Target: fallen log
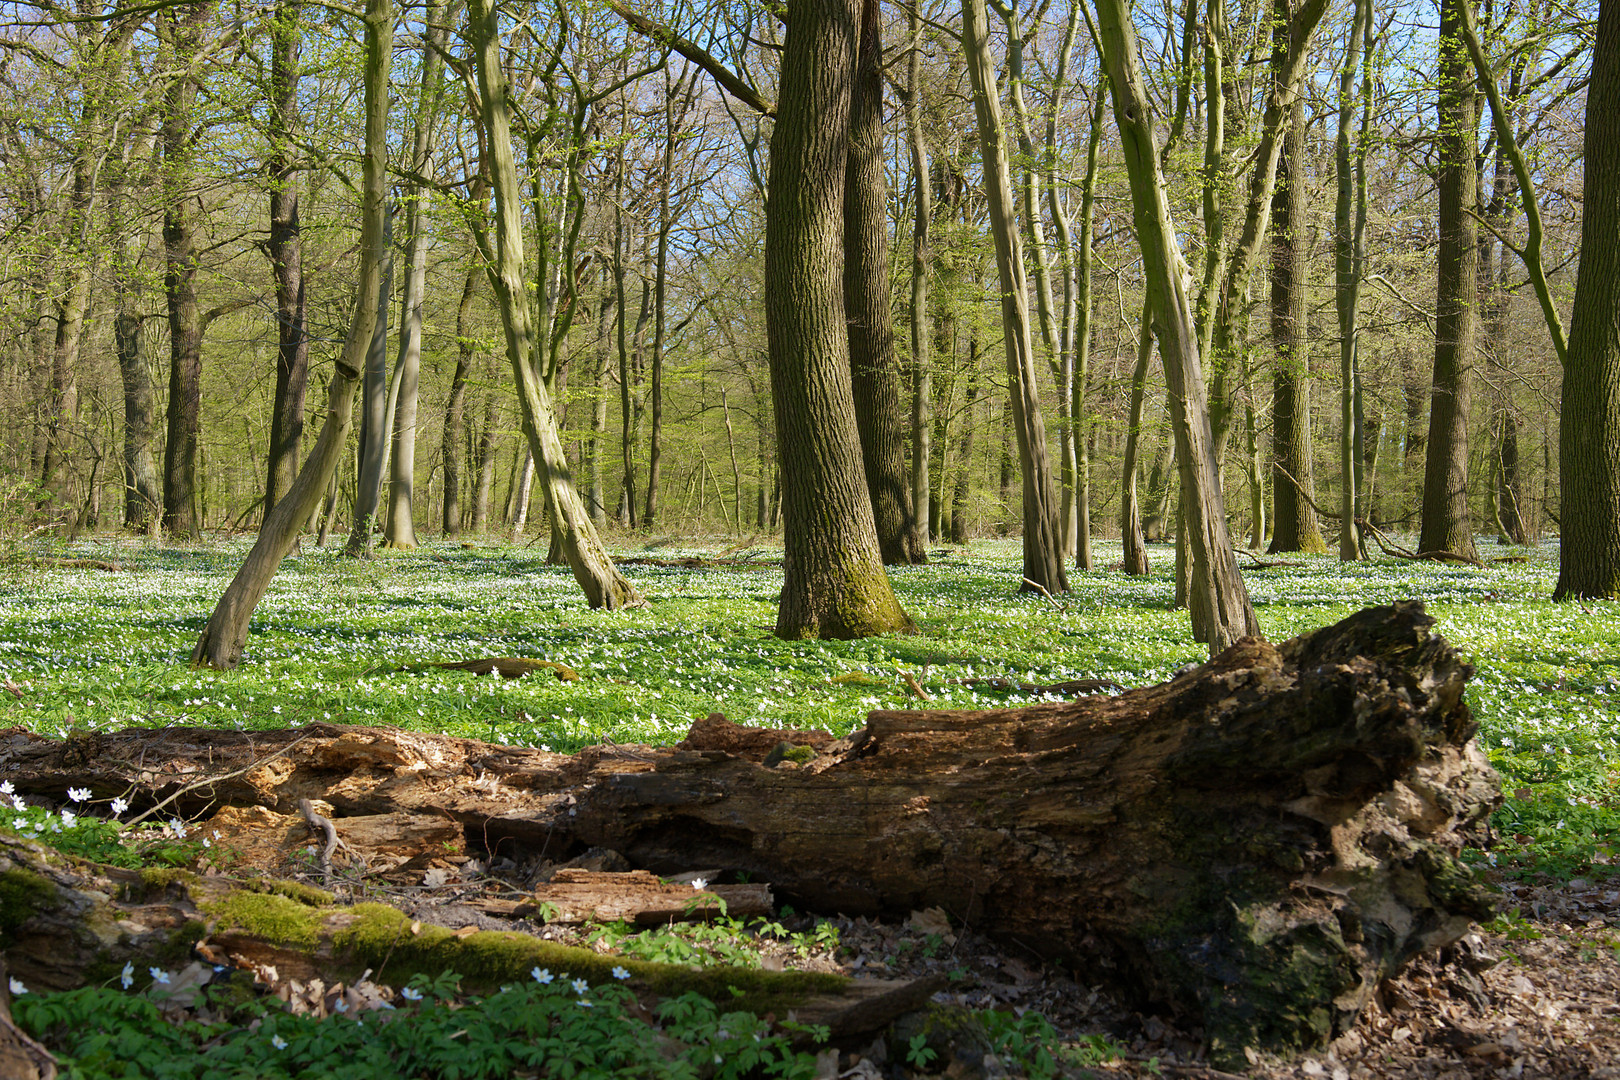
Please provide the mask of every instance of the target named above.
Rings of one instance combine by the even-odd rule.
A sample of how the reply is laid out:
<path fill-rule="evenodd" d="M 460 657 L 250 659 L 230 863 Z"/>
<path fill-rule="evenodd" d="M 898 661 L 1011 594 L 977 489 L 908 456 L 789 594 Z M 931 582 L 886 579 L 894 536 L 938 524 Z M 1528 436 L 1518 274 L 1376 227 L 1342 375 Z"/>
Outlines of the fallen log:
<path fill-rule="evenodd" d="M 1490 897 L 1457 858 L 1499 800 L 1497 780 L 1472 738 L 1476 727 L 1461 696 L 1471 670 L 1432 629 L 1433 622 L 1416 602 L 1369 610 L 1278 646 L 1247 639 L 1171 682 L 1112 696 L 988 711 L 874 711 L 861 731 L 763 767 L 770 748 L 812 742 L 804 733 L 756 732 L 710 718 L 676 748 L 594 747 L 572 756 L 382 729 L 313 726 L 292 732 L 128 731 L 49 742 L 20 732 L 0 733 L 0 770 L 24 792 L 54 796 L 73 785 L 107 798 L 132 787 L 200 816 L 227 802 L 292 813 L 300 797 L 326 801 L 336 816 L 425 813 L 461 824 L 469 850 L 562 861 L 589 847 L 609 848 L 657 875 L 713 866 L 745 873 L 803 909 L 857 915 L 942 907 L 963 923 L 1082 969 L 1085 978 L 1202 1023 L 1216 1060 L 1241 1060 L 1245 1046 L 1279 1051 L 1316 1046 L 1347 1027 L 1381 982 L 1419 952 L 1451 942 L 1490 910 Z"/>

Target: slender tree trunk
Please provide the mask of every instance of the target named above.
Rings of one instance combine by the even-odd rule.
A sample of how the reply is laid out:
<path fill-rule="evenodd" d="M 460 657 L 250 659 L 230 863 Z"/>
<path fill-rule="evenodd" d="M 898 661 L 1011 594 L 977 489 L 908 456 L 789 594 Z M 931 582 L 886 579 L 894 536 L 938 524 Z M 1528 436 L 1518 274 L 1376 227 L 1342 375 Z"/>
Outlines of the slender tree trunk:
<path fill-rule="evenodd" d="M 1060 537 L 1057 493 L 1050 463 L 1035 366 L 1020 239 L 1016 225 L 995 72 L 989 57 L 987 15 L 984 0 L 965 0 L 963 8 L 963 41 L 973 93 L 991 229 L 995 242 L 1013 426 L 1016 434 L 1023 481 L 1023 590 L 1068 591 Z"/>
<path fill-rule="evenodd" d="M 1123 460 L 1121 517 L 1120 522 L 1123 551 L 1123 569 L 1126 574 L 1136 576 L 1146 575 L 1148 567 L 1142 518 L 1138 501 L 1137 473 L 1147 374 L 1152 354 L 1153 341 L 1151 307 L 1145 304 L 1142 314 L 1137 354 L 1131 378 L 1129 409 Z"/>
<path fill-rule="evenodd" d="M 603 546 L 573 482 L 549 392 L 536 366 L 537 336 L 532 319 L 525 276 L 521 196 L 512 148 L 507 81 L 502 67 L 498 23 L 492 0 L 469 0 L 468 28 L 475 61 L 480 112 L 486 137 L 496 214 L 496 264 L 489 274 L 500 306 L 528 444 L 543 472 L 547 510 L 561 530 L 565 556 L 590 606 L 613 610 L 643 602 L 638 592 L 618 573 Z"/>
<path fill-rule="evenodd" d="M 1273 516 L 1271 552 L 1322 552 L 1326 549 L 1312 504 L 1315 496 L 1310 417 L 1309 332 L 1309 288 L 1310 256 L 1307 226 L 1305 115 L 1303 95 L 1295 94 L 1286 119 L 1278 162 L 1278 177 L 1272 200 L 1271 332 L 1275 353 L 1273 374 L 1272 429 L 1273 474 L 1272 483 Z M 1288 37 L 1290 0 L 1274 0 L 1273 78 L 1283 77 L 1290 43 Z"/>
<path fill-rule="evenodd" d="M 478 257 L 470 258 L 457 313 L 456 334 L 458 357 L 450 388 L 441 452 L 444 474 L 442 525 L 444 537 L 452 539 L 460 535 L 461 528 L 461 465 L 465 440 L 465 406 L 467 383 L 475 353 L 471 332 L 470 320 L 477 280 L 481 270 Z"/>
<path fill-rule="evenodd" d="M 377 309 L 373 338 L 367 351 L 361 393 L 361 420 L 357 444 L 358 466 L 350 534 L 343 553 L 351 557 L 369 557 L 380 499 L 387 447 L 387 410 L 388 388 L 387 349 L 389 304 L 392 278 L 392 207 L 385 209 L 383 244 L 387 253 L 375 302 Z"/>
<path fill-rule="evenodd" d="M 665 338 L 667 321 L 666 297 L 667 293 L 669 239 L 673 224 L 671 209 L 672 174 L 675 162 L 677 102 L 683 91 L 678 81 L 672 88 L 666 81 L 664 146 L 659 193 L 659 214 L 655 253 L 653 296 L 653 314 L 654 328 L 649 367 L 649 454 L 642 527 L 652 530 L 657 518 L 663 447 Z"/>
<path fill-rule="evenodd" d="M 395 407 L 393 411 L 388 510 L 385 519 L 385 537 L 388 547 L 409 549 L 417 547 L 413 507 L 417 414 L 428 238 L 426 193 L 420 182 L 413 180 L 406 188 L 407 265 L 395 382 Z M 412 170 L 416 176 L 431 179 L 434 174 L 433 153 L 442 87 L 443 49 L 449 33 L 439 0 L 428 0 L 420 14 L 424 25 L 421 83 L 416 113 Z"/>
<path fill-rule="evenodd" d="M 1235 559 L 1226 518 L 1204 388 L 1195 321 L 1181 268 L 1183 264 L 1158 162 L 1149 101 L 1141 78 L 1135 33 L 1125 0 L 1098 0 L 1098 21 L 1131 188 L 1135 226 L 1142 252 L 1148 297 L 1168 386 L 1186 511 L 1181 530 L 1187 535 L 1191 565 L 1191 604 L 1194 638 L 1208 642 L 1213 655 L 1244 636 L 1259 635 L 1259 627 Z"/>
<path fill-rule="evenodd" d="M 972 484 L 972 463 L 976 425 L 974 416 L 979 390 L 979 377 L 976 340 L 971 351 L 974 361 L 967 380 L 955 481 L 951 494 L 949 539 L 954 543 L 967 543 L 972 533 L 969 506 Z M 948 440 L 941 439 L 942 449 L 948 447 Z"/>
<path fill-rule="evenodd" d="M 777 430 L 785 531 L 784 580 L 776 627 L 779 637 L 853 638 L 913 629 L 883 569 L 861 457 L 850 378 L 849 337 L 842 292 L 844 183 L 847 166 L 852 85 L 858 51 L 857 0 L 804 0 L 794 7 L 783 51 L 777 122 L 771 141 L 766 225 L 765 290 L 769 361 Z"/>
<path fill-rule="evenodd" d="M 913 178 L 914 207 L 909 328 L 913 370 L 911 422 L 912 450 L 911 467 L 912 507 L 924 543 L 939 534 L 930 519 L 932 480 L 930 475 L 933 377 L 929 296 L 929 274 L 932 257 L 930 241 L 933 197 L 928 149 L 922 129 L 922 83 L 920 72 L 922 25 L 920 10 L 913 6 L 909 11 L 910 41 L 905 112 Z"/>
<path fill-rule="evenodd" d="M 1067 335 L 1072 361 L 1071 415 L 1074 423 L 1076 566 L 1089 572 L 1093 567 L 1090 484 L 1091 448 L 1094 434 L 1087 401 L 1092 330 L 1092 246 L 1094 234 L 1095 190 L 1107 87 L 1099 86 L 1090 121 L 1085 172 L 1081 186 L 1081 213 L 1078 243 L 1072 243 L 1057 191 L 1055 174 L 1048 177 L 1049 199 L 1065 261 L 1073 263 L 1074 301 L 1067 306 L 1070 329 Z M 1049 123 L 1048 142 L 1054 144 L 1056 135 Z M 1139 515 L 1135 528 L 1140 541 Z"/>
<path fill-rule="evenodd" d="M 1555 599 L 1620 598 L 1620 329 L 1614 314 L 1620 307 L 1620 4 L 1608 0 L 1600 5 L 1586 118 L 1581 252 L 1562 389 L 1559 471 L 1562 509 L 1559 575 Z"/>
<path fill-rule="evenodd" d="M 278 349 L 263 512 L 267 516 L 297 476 L 303 431 L 308 369 L 308 336 L 306 330 L 306 293 L 304 284 L 296 138 L 299 122 L 299 57 L 301 4 L 294 0 L 278 7 L 272 17 L 270 31 L 271 67 L 270 137 L 271 153 L 266 166 L 271 178 L 270 227 L 267 249 L 276 291 Z"/>
<path fill-rule="evenodd" d="M 899 363 L 895 350 L 890 300 L 886 178 L 884 170 L 882 116 L 883 80 L 878 0 L 862 0 L 857 64 L 853 82 L 843 210 L 843 291 L 848 330 L 853 397 L 864 471 L 882 558 L 884 564 L 915 564 L 927 561 L 924 531 L 918 520 L 904 457 L 905 421 L 902 410 Z"/>
<path fill-rule="evenodd" d="M 482 531 L 487 527 L 492 502 L 496 461 L 495 430 L 496 409 L 494 393 L 487 393 L 485 416 L 477 447 L 477 467 L 478 473 L 472 525 L 474 532 Z"/>
<path fill-rule="evenodd" d="M 113 164 L 116 174 L 109 185 L 108 220 L 110 266 L 115 307 L 114 345 L 124 396 L 124 436 L 122 466 L 124 489 L 123 525 L 132 532 L 149 532 L 159 523 L 161 493 L 152 444 L 155 419 L 154 389 L 145 354 L 141 299 L 141 282 L 138 265 L 145 237 L 130 237 L 127 220 L 130 163 L 145 148 L 128 144 Z"/>
<path fill-rule="evenodd" d="M 605 466 L 604 459 L 607 435 L 608 405 L 607 391 L 613 355 L 612 346 L 613 321 L 617 308 L 617 293 L 610 273 L 604 277 L 604 287 L 599 299 L 596 366 L 592 396 L 592 412 L 591 431 L 584 468 L 588 483 L 587 498 L 589 510 L 598 528 L 605 528 L 607 523 Z"/>
<path fill-rule="evenodd" d="M 1478 195 L 1477 136 L 1479 117 L 1475 72 L 1458 32 L 1459 6 L 1472 0 L 1441 0 L 1437 151 L 1439 211 L 1438 225 L 1436 335 L 1427 450 L 1424 477 L 1419 550 L 1476 558 L 1467 489 L 1472 370 L 1478 319 L 1478 226 L 1474 215 Z"/>
<path fill-rule="evenodd" d="M 1335 257 L 1336 302 L 1340 339 L 1340 428 L 1339 455 L 1341 480 L 1339 553 L 1342 561 L 1355 561 L 1363 557 L 1358 518 L 1371 509 L 1360 504 L 1361 478 L 1360 459 L 1361 423 L 1357 412 L 1360 382 L 1358 308 L 1364 261 L 1367 202 L 1366 161 L 1371 104 L 1371 42 L 1366 40 L 1365 60 L 1361 51 L 1365 40 L 1371 37 L 1371 0 L 1355 0 L 1354 14 L 1339 80 L 1339 102 L 1336 148 Z M 1358 64 L 1362 65 L 1360 125 L 1352 155 L 1351 123 L 1356 104 L 1355 89 Z"/>
<path fill-rule="evenodd" d="M 200 260 L 196 247 L 195 196 L 190 189 L 193 180 L 194 114 L 200 75 L 186 70 L 173 80 L 166 94 L 160 136 L 163 156 L 162 185 L 164 208 L 165 285 L 170 331 L 170 375 L 163 477 L 163 529 L 180 538 L 195 536 L 199 530 L 196 504 L 198 439 L 200 432 L 202 319 L 194 289 Z M 209 2 L 158 13 L 159 37 L 164 39 L 171 61 L 184 71 L 199 48 L 201 29 L 213 4 Z"/>
<path fill-rule="evenodd" d="M 333 478 L 344 452 L 355 393 L 374 334 L 377 315 L 375 302 L 386 256 L 385 223 L 388 81 L 392 50 L 393 18 L 391 0 L 368 0 L 365 11 L 364 68 L 366 144 L 363 162 L 361 251 L 354 316 L 328 388 L 328 401 L 322 430 L 289 491 L 268 514 L 252 549 L 216 606 L 192 653 L 192 665 L 228 669 L 240 662 L 252 612 Z"/>

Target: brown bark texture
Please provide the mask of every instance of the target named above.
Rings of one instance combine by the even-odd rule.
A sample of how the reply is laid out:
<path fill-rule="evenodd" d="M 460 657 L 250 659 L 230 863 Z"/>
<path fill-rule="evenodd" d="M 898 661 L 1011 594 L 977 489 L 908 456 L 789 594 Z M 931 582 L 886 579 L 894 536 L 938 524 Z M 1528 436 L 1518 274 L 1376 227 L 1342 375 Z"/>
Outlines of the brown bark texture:
<path fill-rule="evenodd" d="M 199 818 L 223 804 L 293 814 L 301 798 L 318 802 L 343 835 L 353 818 L 412 814 L 459 826 L 467 848 L 560 862 L 594 847 L 619 852 L 631 866 L 666 876 L 692 870 L 743 873 L 801 909 L 859 915 L 941 906 L 962 923 L 1076 966 L 1147 1006 L 1170 1009 L 1203 1026 L 1217 1059 L 1242 1060 L 1245 1046 L 1283 1051 L 1318 1045 L 1350 1026 L 1379 983 L 1419 952 L 1451 942 L 1491 909 L 1489 898 L 1456 856 L 1500 799 L 1496 777 L 1472 738 L 1476 727 L 1461 697 L 1471 670 L 1434 630 L 1418 602 L 1372 609 L 1277 646 L 1250 637 L 1172 682 L 1106 697 L 991 711 L 879 711 L 851 736 L 742 728 L 711 716 L 673 748 L 604 744 L 570 756 L 395 730 L 318 725 L 288 731 L 131 730 L 51 741 L 15 729 L 0 738 L 0 769 L 24 795 L 58 796 L 68 785 L 90 787 L 98 800 L 133 790 L 143 803 L 175 796 L 164 812 Z"/>
<path fill-rule="evenodd" d="M 890 297 L 887 204 L 882 121 L 883 76 L 877 0 L 862 0 L 858 60 L 853 83 L 844 203 L 844 288 L 854 403 L 864 467 L 882 559 L 885 564 L 917 564 L 927 562 L 925 539 L 914 506 L 911 478 L 906 467 L 904 448 L 906 418 L 903 410 L 899 364 L 895 349 Z"/>
<path fill-rule="evenodd" d="M 1478 193 L 1477 136 L 1479 112 L 1474 71 L 1458 33 L 1459 6 L 1471 0 L 1444 0 L 1440 7 L 1440 39 L 1437 156 L 1438 225 L 1436 335 L 1427 446 L 1421 508 L 1420 552 L 1446 552 L 1476 560 L 1468 500 L 1468 428 L 1471 406 L 1473 356 L 1478 328 L 1478 226 L 1475 214 Z"/>
<path fill-rule="evenodd" d="M 1588 103 L 1581 256 L 1563 384 L 1563 408 L 1559 440 L 1562 505 L 1560 571 L 1554 595 L 1559 599 L 1620 597 L 1620 328 L 1615 319 L 1620 306 L 1620 99 L 1620 6 L 1601 5 Z"/>
<path fill-rule="evenodd" d="M 913 629 L 884 571 L 861 456 L 850 373 L 848 330 L 842 293 L 844 184 L 847 162 L 852 75 L 857 54 L 857 12 L 854 0 L 814 0 L 795 9 L 784 50 L 778 118 L 770 146 L 770 201 L 767 211 L 764 285 L 771 384 L 778 436 L 784 523 L 784 580 L 775 632 L 781 637 L 855 638 Z"/>
<path fill-rule="evenodd" d="M 1306 122 L 1303 95 L 1295 95 L 1285 123 L 1272 206 L 1271 331 L 1276 354 L 1273 378 L 1273 537 L 1269 552 L 1326 551 L 1312 503 L 1315 496 L 1312 458 L 1309 361 L 1310 244 L 1308 221 Z M 1288 0 L 1277 0 L 1273 50 L 1274 74 L 1282 76 L 1289 44 Z"/>
<path fill-rule="evenodd" d="M 301 7 L 296 3 L 283 3 L 271 20 L 271 134 L 273 149 L 266 167 L 274 182 L 270 195 L 270 229 L 266 251 L 271 263 L 276 293 L 278 350 L 263 512 L 267 516 L 297 476 L 304 428 L 308 364 L 308 336 L 305 328 L 306 306 L 295 138 L 299 120 L 298 93 Z"/>

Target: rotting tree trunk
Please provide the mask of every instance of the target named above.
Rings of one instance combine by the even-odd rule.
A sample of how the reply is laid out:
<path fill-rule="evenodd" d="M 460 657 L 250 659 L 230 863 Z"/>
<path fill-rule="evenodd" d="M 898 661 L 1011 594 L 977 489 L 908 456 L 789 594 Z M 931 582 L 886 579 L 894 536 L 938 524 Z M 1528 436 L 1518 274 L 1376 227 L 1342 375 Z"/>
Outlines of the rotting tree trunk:
<path fill-rule="evenodd" d="M 1283 1051 L 1316 1046 L 1350 1026 L 1379 983 L 1420 951 L 1451 942 L 1491 909 L 1488 896 L 1456 856 L 1500 799 L 1495 776 L 1472 737 L 1477 727 L 1461 698 L 1472 669 L 1436 634 L 1420 603 L 1366 610 L 1278 646 L 1250 638 L 1169 683 L 1107 696 L 997 711 L 874 711 L 864 728 L 837 742 L 825 733 L 743 728 L 712 715 L 673 748 L 598 745 L 573 756 L 397 730 L 316 725 L 287 731 L 129 730 L 53 741 L 15 729 L 0 738 L 0 768 L 24 795 L 57 798 L 68 786 L 89 787 L 97 800 L 134 791 L 139 804 L 176 795 L 171 812 L 188 817 L 233 804 L 293 813 L 300 799 L 325 800 L 340 832 L 353 817 L 408 813 L 461 824 L 468 841 L 512 857 L 563 860 L 601 846 L 660 876 L 700 869 L 744 873 L 802 909 L 860 914 L 899 913 L 936 905 L 991 936 L 1041 942 L 1048 959 L 1073 963 L 1141 1003 L 1177 1009 L 1202 1022 L 1217 1061 L 1243 1061 L 1245 1047 Z M 804 749 L 784 760 L 781 743 Z"/>

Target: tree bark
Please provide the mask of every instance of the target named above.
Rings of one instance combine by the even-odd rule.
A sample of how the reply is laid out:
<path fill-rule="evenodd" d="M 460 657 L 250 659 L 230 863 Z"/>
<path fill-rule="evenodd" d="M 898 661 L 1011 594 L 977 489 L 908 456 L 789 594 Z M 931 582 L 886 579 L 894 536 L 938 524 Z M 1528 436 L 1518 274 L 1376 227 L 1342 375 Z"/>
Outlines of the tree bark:
<path fill-rule="evenodd" d="M 1339 556 L 1343 562 L 1364 558 L 1358 520 L 1365 509 L 1359 496 L 1362 488 L 1359 347 L 1358 311 L 1360 288 L 1364 271 L 1367 204 L 1366 159 L 1372 104 L 1371 65 L 1371 0 L 1356 0 L 1338 87 L 1338 123 L 1335 144 L 1336 197 L 1335 208 L 1335 298 L 1340 338 L 1340 424 L 1339 459 L 1341 480 Z M 1361 118 L 1352 155 L 1351 125 L 1356 106 L 1355 89 L 1358 64 L 1361 68 Z"/>
<path fill-rule="evenodd" d="M 452 377 L 441 450 L 441 459 L 444 471 L 444 492 L 442 506 L 442 528 L 446 539 L 459 537 L 461 530 L 461 467 L 466 439 L 466 390 L 475 350 L 471 336 L 470 317 L 477 281 L 482 269 L 475 255 L 470 259 L 458 308 L 456 326 L 457 364 Z"/>
<path fill-rule="evenodd" d="M 392 51 L 393 17 L 391 0 L 368 0 L 365 11 L 364 68 L 366 145 L 363 163 L 360 251 L 356 300 L 351 325 L 328 388 L 326 415 L 319 437 L 288 492 L 267 515 L 251 550 L 213 611 L 193 651 L 191 664 L 227 670 L 240 663 L 252 612 L 331 483 L 345 449 L 355 393 L 377 321 L 376 299 L 387 254 L 385 238 L 388 83 Z"/>
<path fill-rule="evenodd" d="M 1309 331 L 1309 290 L 1310 256 L 1307 222 L 1305 111 L 1303 95 L 1295 94 L 1286 117 L 1272 202 L 1271 333 L 1276 354 L 1273 368 L 1272 443 L 1273 456 L 1271 552 L 1326 552 L 1313 505 L 1315 496 L 1310 414 Z M 1283 77 L 1289 46 L 1289 0 L 1274 0 L 1273 77 Z M 1256 535 L 1257 548 L 1264 535 L 1263 529 Z"/>
<path fill-rule="evenodd" d="M 299 57 L 301 2 L 292 0 L 279 6 L 272 17 L 270 31 L 271 64 L 270 123 L 271 155 L 265 166 L 271 177 L 270 226 L 267 248 L 276 290 L 278 349 L 263 512 L 266 517 L 289 488 L 298 473 L 303 433 L 308 370 L 308 342 L 298 181 L 299 171 L 295 138 L 299 124 Z"/>
<path fill-rule="evenodd" d="M 784 580 L 775 631 L 781 637 L 855 638 L 913 629 L 884 572 L 861 455 L 850 374 L 849 333 L 842 292 L 844 183 L 847 169 L 852 82 L 858 50 L 856 0 L 808 0 L 795 10 L 786 35 L 776 127 L 771 140 L 766 220 L 765 293 L 769 363 L 777 432 L 785 529 Z"/>
<path fill-rule="evenodd" d="M 1135 35 L 1124 0 L 1098 0 L 1098 20 L 1131 189 L 1135 226 L 1144 260 L 1147 294 L 1168 386 L 1183 497 L 1187 505 L 1180 532 L 1187 537 L 1191 566 L 1191 608 L 1194 638 L 1209 642 L 1212 656 L 1243 636 L 1258 635 L 1260 629 L 1235 559 L 1227 523 L 1205 393 L 1196 326 L 1186 288 L 1184 267 L 1159 165 L 1148 97 L 1141 76 Z"/>
<path fill-rule="evenodd" d="M 1110 696 L 992 711 L 875 711 L 853 735 L 743 728 L 711 715 L 674 748 L 599 745 L 572 756 L 396 730 L 325 725 L 249 733 L 180 728 L 97 733 L 65 743 L 15 731 L 0 741 L 0 766 L 24 794 L 58 798 L 67 785 L 89 787 L 97 799 L 135 791 L 139 805 L 177 794 L 172 811 L 188 818 L 225 803 L 291 813 L 301 799 L 325 800 L 339 829 L 352 817 L 407 814 L 458 825 L 469 843 L 516 858 L 564 859 L 597 846 L 658 875 L 718 868 L 770 884 L 776 896 L 807 910 L 891 916 L 935 905 L 994 937 L 1040 943 L 1045 958 L 1077 965 L 1138 1003 L 1180 1010 L 1202 1024 L 1217 1062 L 1243 1062 L 1245 1049 L 1285 1051 L 1316 1047 L 1349 1028 L 1381 982 L 1417 953 L 1457 939 L 1492 903 L 1456 855 L 1479 837 L 1500 794 L 1462 695 L 1471 672 L 1416 602 L 1368 610 L 1278 646 L 1249 638 L 1172 682 Z M 39 965 L 42 937 L 11 953 Z"/>
<path fill-rule="evenodd" d="M 1568 359 L 1563 372 L 1559 471 L 1562 510 L 1559 576 L 1554 595 L 1559 599 L 1620 597 L 1620 330 L 1614 318 L 1620 307 L 1620 5 L 1611 2 L 1600 5 L 1591 81 L 1587 94 L 1581 256 L 1569 337 Z"/>
<path fill-rule="evenodd" d="M 883 82 L 878 0 L 862 0 L 857 63 L 853 80 L 844 199 L 843 290 L 848 328 L 852 389 L 863 464 L 882 561 L 886 564 L 919 564 L 927 561 L 924 531 L 917 515 L 904 455 L 905 422 L 891 314 L 887 203 L 882 120 Z"/>
<path fill-rule="evenodd" d="M 930 521 L 933 479 L 930 475 L 932 422 L 933 364 L 930 349 L 932 330 L 929 303 L 929 277 L 933 255 L 930 241 L 933 206 L 931 171 L 927 146 L 922 127 L 922 82 L 920 72 L 922 37 L 921 13 L 914 6 L 908 13 L 910 36 L 905 112 L 912 171 L 914 205 L 909 323 L 912 367 L 911 458 L 912 507 L 923 542 L 939 536 Z"/>
<path fill-rule="evenodd" d="M 1059 524 L 1059 503 L 1049 455 L 1037 377 L 1020 238 L 1017 229 L 996 76 L 988 51 L 988 18 L 984 0 L 965 0 L 963 7 L 963 42 L 973 93 L 991 232 L 995 243 L 1013 427 L 1016 434 L 1023 485 L 1023 591 L 1068 592 Z"/>
<path fill-rule="evenodd" d="M 395 404 L 392 420 L 388 505 L 384 520 L 385 542 L 389 547 L 407 549 L 417 548 L 413 506 L 416 436 L 428 236 L 427 194 L 421 180 L 413 180 L 406 188 L 406 273 L 401 319 L 399 350 L 395 370 Z M 440 2 L 428 0 L 420 16 L 424 24 L 419 94 L 416 108 L 412 170 L 415 176 L 431 181 L 434 174 L 433 153 L 442 93 L 443 50 L 449 33 Z"/>
<path fill-rule="evenodd" d="M 469 0 L 468 24 L 476 67 L 480 117 L 486 137 L 496 214 L 494 258 L 488 273 L 501 309 L 509 360 L 513 370 L 529 449 L 542 470 L 547 511 L 562 533 L 564 555 L 590 606 L 612 610 L 643 603 L 641 596 L 616 570 L 576 489 L 561 440 L 551 396 L 538 368 L 538 343 L 526 284 L 522 216 L 522 193 L 517 180 L 510 125 L 508 86 L 501 62 L 499 28 L 492 0 Z"/>
<path fill-rule="evenodd" d="M 393 209 L 391 205 L 384 208 L 383 250 L 385 259 L 375 301 L 376 313 L 372 339 L 367 350 L 361 388 L 360 424 L 357 442 L 357 475 L 350 532 L 343 553 L 351 557 L 369 557 L 380 498 L 388 441 L 388 387 L 387 338 L 393 263 L 392 229 Z"/>
<path fill-rule="evenodd" d="M 1472 370 L 1478 320 L 1478 225 L 1474 214 L 1478 199 L 1477 131 L 1479 126 L 1476 77 L 1459 30 L 1461 5 L 1472 0 L 1441 0 L 1436 149 L 1438 161 L 1438 225 L 1436 333 L 1427 448 L 1423 486 L 1419 550 L 1476 559 L 1467 489 Z"/>
<path fill-rule="evenodd" d="M 1124 573 L 1134 576 L 1144 576 L 1149 570 L 1138 491 L 1137 476 L 1147 374 L 1153 347 L 1152 314 L 1150 305 L 1144 305 L 1139 332 L 1138 348 L 1130 383 L 1129 409 L 1123 456 L 1121 516 L 1120 520 Z"/>

